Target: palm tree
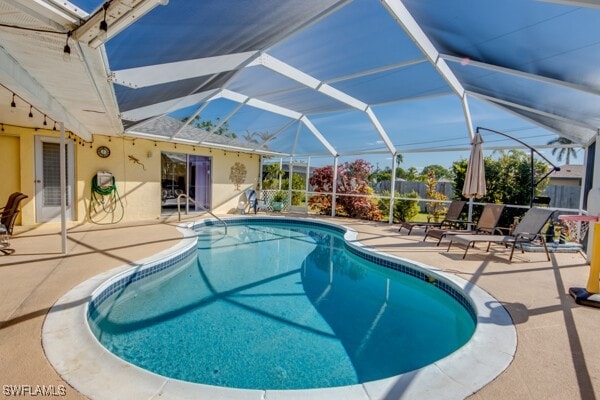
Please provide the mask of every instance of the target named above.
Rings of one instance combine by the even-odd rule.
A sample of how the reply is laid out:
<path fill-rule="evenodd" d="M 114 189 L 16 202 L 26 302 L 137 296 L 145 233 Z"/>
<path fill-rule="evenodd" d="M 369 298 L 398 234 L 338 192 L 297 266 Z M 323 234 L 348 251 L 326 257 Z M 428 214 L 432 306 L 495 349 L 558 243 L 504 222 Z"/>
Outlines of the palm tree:
<path fill-rule="evenodd" d="M 558 162 L 562 161 L 563 156 L 566 156 L 566 164 L 569 165 L 571 156 L 575 159 L 577 157 L 575 148 L 568 148 L 564 147 L 562 148 L 554 148 L 552 151 L 552 155 L 555 155 L 558 150 L 558 154 L 557 158 Z M 549 141 L 547 144 L 552 145 L 556 144 L 565 145 L 573 144 L 574 142 L 567 138 L 563 137 L 559 137 Z"/>

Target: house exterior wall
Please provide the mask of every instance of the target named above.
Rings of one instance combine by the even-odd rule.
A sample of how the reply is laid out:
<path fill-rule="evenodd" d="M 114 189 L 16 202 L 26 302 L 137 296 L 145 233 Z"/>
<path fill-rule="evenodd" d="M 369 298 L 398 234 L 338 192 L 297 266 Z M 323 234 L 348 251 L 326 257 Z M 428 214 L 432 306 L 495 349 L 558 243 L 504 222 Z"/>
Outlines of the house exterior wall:
<path fill-rule="evenodd" d="M 0 138 L 0 171 L 2 171 L 2 183 L 0 186 L 0 201 L 7 199 L 10 194 L 16 191 L 20 191 L 20 161 L 19 157 L 20 147 L 20 142 L 18 137 L 14 136 L 2 135 Z M 5 205 L 3 202 L 0 207 Z"/>
<path fill-rule="evenodd" d="M 117 189 L 122 200 L 124 208 L 123 222 L 129 222 L 161 218 L 161 152 L 176 152 L 210 157 L 212 161 L 211 174 L 211 202 L 213 211 L 217 213 L 234 212 L 244 189 L 257 185 L 259 174 L 260 156 L 188 145 L 158 142 L 152 140 L 94 135 L 92 143 L 74 143 L 74 164 L 75 168 L 74 185 L 74 223 L 89 223 L 88 210 L 90 201 L 92 177 L 99 171 L 110 171 L 115 178 Z M 0 192 L 1 202 L 11 193 L 18 190 L 29 196 L 22 204 L 22 225 L 35 225 L 35 154 L 34 150 L 35 136 L 40 135 L 57 138 L 61 135 L 57 131 L 5 126 L 1 136 L 0 149 L 1 169 L 8 178 L 3 182 Z M 241 185 L 241 190 L 236 190 L 234 184 L 229 180 L 230 168 L 238 161 L 246 166 L 247 173 L 245 183 Z M 107 146 L 111 152 L 109 158 L 102 158 L 97 155 L 97 148 L 102 145 Z M 133 157 L 142 164 L 134 162 Z"/>
<path fill-rule="evenodd" d="M 548 185 L 567 186 L 581 186 L 581 178 L 551 178 Z"/>

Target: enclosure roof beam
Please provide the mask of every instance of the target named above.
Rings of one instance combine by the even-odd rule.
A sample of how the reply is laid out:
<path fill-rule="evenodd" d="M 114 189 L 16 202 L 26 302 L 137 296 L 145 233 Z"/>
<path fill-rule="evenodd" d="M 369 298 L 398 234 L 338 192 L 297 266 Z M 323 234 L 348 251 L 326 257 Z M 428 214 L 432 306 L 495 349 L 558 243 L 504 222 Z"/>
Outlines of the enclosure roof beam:
<path fill-rule="evenodd" d="M 186 120 L 184 124 L 172 135 L 171 135 L 170 139 L 172 139 L 179 135 L 196 117 L 200 115 L 203 110 L 210 104 L 209 100 L 210 96 L 208 96 L 207 100 L 188 118 Z"/>
<path fill-rule="evenodd" d="M 323 81 L 323 82 L 327 84 L 336 83 L 344 81 L 363 77 L 375 74 L 394 70 L 422 63 L 428 62 L 428 60 L 424 58 L 419 58 L 394 64 L 384 66 L 347 75 L 335 78 L 333 78 Z"/>
<path fill-rule="evenodd" d="M 387 146 L 391 153 L 395 153 L 395 149 L 385 130 L 370 107 L 365 103 L 325 83 L 265 53 L 256 59 L 256 62 L 273 71 L 278 73 L 303 85 L 319 92 L 338 101 L 348 105 L 355 109 L 366 113 L 372 123 L 380 136 Z"/>
<path fill-rule="evenodd" d="M 291 151 L 291 155 L 292 157 L 295 153 L 295 151 L 298 141 L 298 137 L 299 139 L 301 128 L 301 124 L 298 124 L 297 130 L 294 141 Z"/>
<path fill-rule="evenodd" d="M 190 95 L 172 99 L 125 111 L 121 114 L 123 119 L 133 121 L 138 121 L 159 116 L 165 115 L 177 109 L 184 108 L 196 105 L 204 101 L 209 97 L 218 93 L 219 89 L 213 89 L 201 92 Z"/>
<path fill-rule="evenodd" d="M 233 70 L 239 67 L 239 65 L 253 58 L 257 52 L 255 51 L 241 53 L 221 55 L 212 57 L 153 65 L 133 68 L 115 71 L 111 72 L 111 81 L 117 84 L 135 89 L 161 84 L 167 83 L 225 72 Z"/>
<path fill-rule="evenodd" d="M 270 138 L 260 145 L 261 148 L 265 148 L 266 150 L 266 146 L 278 136 L 293 124 L 298 122 L 298 120 L 290 120 L 283 126 L 274 133 Z"/>
<path fill-rule="evenodd" d="M 405 6 L 401 0 L 381 0 L 383 4 L 392 16 L 421 51 L 454 92 L 459 96 L 461 100 L 465 97 L 465 89 L 456 77 L 444 59 L 440 58 L 440 54 L 431 41 Z M 469 135 L 472 139 L 472 128 L 469 128 Z"/>
<path fill-rule="evenodd" d="M 253 98 L 244 95 L 224 88 L 220 93 L 210 99 L 213 100 L 221 97 L 257 108 L 261 109 L 285 116 L 294 120 L 298 120 L 302 121 L 327 150 L 334 156 L 337 152 L 333 147 L 325 138 L 306 116 L 295 111 Z"/>
<path fill-rule="evenodd" d="M 474 136 L 475 136 L 473 128 L 473 126 L 470 109 L 468 102 L 468 97 L 466 94 L 463 97 L 461 102 L 466 123 L 470 139 L 472 139 L 469 141 L 473 142 Z"/>
<path fill-rule="evenodd" d="M 328 142 L 322 134 L 313 124 L 307 117 L 303 115 L 300 119 L 304 124 L 313 134 L 329 152 L 333 156 L 337 156 L 337 152 L 333 146 Z"/>
<path fill-rule="evenodd" d="M 215 126 L 211 133 L 218 131 L 224 124 L 228 122 L 228 120 L 232 118 L 248 101 L 250 99 L 247 99 L 247 100 L 243 102 L 238 104 L 228 115 Z"/>
<path fill-rule="evenodd" d="M 83 24 L 76 29 L 72 35 L 73 39 L 82 42 L 95 49 L 125 29 L 160 4 L 166 5 L 169 1 L 161 0 L 123 0 L 119 1 L 112 1 L 105 3 L 106 8 L 106 21 L 108 24 L 108 28 L 106 32 L 106 38 L 104 38 L 100 29 L 99 30 L 100 22 L 104 19 L 105 12 L 101 10 L 93 15 Z"/>
<path fill-rule="evenodd" d="M 433 44 L 404 5 L 401 0 L 382 0 L 382 2 L 392 16 L 404 30 L 411 39 L 427 58 L 458 96 L 462 98 L 464 96 L 465 90 L 462 85 L 448 66 L 446 62 L 441 58 L 439 53 Z"/>
<path fill-rule="evenodd" d="M 228 89 L 224 89 L 220 92 L 219 96 L 239 103 L 245 103 L 250 106 L 281 115 L 297 120 L 301 118 L 302 114 L 298 112 L 263 101 L 255 98 L 251 98 L 242 94 L 232 91 Z"/>
<path fill-rule="evenodd" d="M 570 6 L 579 7 L 600 8 L 600 3 L 596 0 L 538 0 L 541 1 L 562 4 Z"/>
<path fill-rule="evenodd" d="M 600 90 L 597 89 L 588 85 L 582 85 L 543 76 L 513 69 L 477 61 L 471 60 L 470 59 L 466 61 L 464 58 L 443 54 L 439 56 L 446 60 L 462 63 L 465 62 L 467 66 L 469 65 L 483 69 L 496 72 L 507 74 L 541 82 L 560 86 L 596 95 L 600 95 Z"/>
<path fill-rule="evenodd" d="M 369 106 L 367 104 L 329 85 L 307 74 L 302 71 L 291 66 L 280 60 L 265 53 L 256 59 L 257 63 L 269 69 L 303 85 L 319 92 L 351 107 L 363 111 Z"/>
<path fill-rule="evenodd" d="M 485 95 L 475 92 L 468 91 L 469 95 L 483 99 L 500 104 L 505 105 L 550 118 L 570 124 L 589 129 L 595 131 L 597 128 L 576 120 L 554 114 L 533 108 L 509 101 L 490 96 Z"/>

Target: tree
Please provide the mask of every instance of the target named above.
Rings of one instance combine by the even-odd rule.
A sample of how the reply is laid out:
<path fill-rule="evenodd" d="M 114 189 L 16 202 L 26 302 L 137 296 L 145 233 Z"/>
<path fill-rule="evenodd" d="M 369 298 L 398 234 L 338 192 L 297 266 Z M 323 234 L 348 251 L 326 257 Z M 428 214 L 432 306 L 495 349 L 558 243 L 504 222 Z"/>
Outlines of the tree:
<path fill-rule="evenodd" d="M 283 177 L 284 171 L 280 168 L 279 164 L 269 164 L 263 166 L 263 176 L 262 189 L 279 189 L 279 180 L 282 175 Z"/>
<path fill-rule="evenodd" d="M 297 173 L 292 174 L 292 190 L 291 205 L 298 206 L 302 204 L 305 200 L 305 194 L 306 182 L 304 176 Z M 287 191 L 289 187 L 289 177 L 282 180 L 282 188 Z"/>
<path fill-rule="evenodd" d="M 263 145 L 275 136 L 276 135 L 265 131 L 263 132 L 257 132 L 259 131 L 251 132 L 247 131 L 245 132 L 247 133 L 242 136 L 248 143 L 251 143 L 259 145 Z M 265 149 L 269 147 L 265 145 Z"/>
<path fill-rule="evenodd" d="M 237 134 L 229 130 L 229 126 L 227 121 L 221 124 L 220 122 L 220 118 L 217 117 L 214 122 L 210 120 L 202 120 L 200 116 L 196 115 L 190 122 L 189 124 L 194 127 L 198 128 L 217 135 L 225 136 L 233 138 L 237 138 Z M 187 121 L 187 119 L 182 119 L 183 123 Z"/>
<path fill-rule="evenodd" d="M 336 199 L 336 213 L 337 215 L 370 220 L 381 220 L 381 213 L 375 200 L 369 197 L 373 195 L 373 189 L 368 186 L 372 165 L 364 160 L 359 159 L 352 162 L 347 162 L 342 165 L 338 166 L 336 188 L 336 192 L 338 195 Z M 324 193 L 312 196 L 309 201 L 309 206 L 314 210 L 323 214 L 331 214 L 333 203 L 331 194 L 324 194 L 333 192 L 334 183 L 333 180 L 333 166 L 329 165 L 314 170 L 309 182 L 312 186 L 314 191 Z M 356 197 L 353 195 L 359 195 L 362 197 Z M 344 196 L 346 194 L 353 196 Z"/>
<path fill-rule="evenodd" d="M 410 167 L 406 172 L 404 177 L 402 178 L 410 181 L 418 181 L 420 176 L 417 169 L 414 167 Z"/>
<path fill-rule="evenodd" d="M 436 164 L 432 164 L 427 166 L 423 168 L 421 174 L 426 180 L 430 172 L 433 172 L 437 180 L 442 179 L 452 179 L 453 176 L 451 172 L 446 168 L 440 165 Z"/>
<path fill-rule="evenodd" d="M 497 203 L 519 205 L 528 205 L 530 201 L 531 180 L 530 163 L 530 155 L 522 151 L 512 150 L 508 152 L 501 152 L 499 157 L 496 161 L 490 156 L 484 157 L 484 165 L 486 177 L 487 194 L 478 201 L 486 203 Z M 455 176 L 455 194 L 457 198 L 461 198 L 467 166 L 467 160 L 463 159 L 453 163 L 453 172 Z M 500 226 L 509 226 L 513 221 L 513 217 L 522 215 L 524 210 L 506 208 L 500 221 Z M 547 173 L 548 167 L 543 161 L 534 160 L 534 176 L 538 179 Z M 535 189 L 535 195 L 539 195 L 548 184 L 549 179 L 545 178 Z"/>
<path fill-rule="evenodd" d="M 571 156 L 576 159 L 577 153 L 575 149 L 571 148 L 567 148 L 563 147 L 564 148 L 555 148 L 552 150 L 552 154 L 554 157 L 558 151 L 558 155 L 557 159 L 560 163 L 565 155 L 566 157 L 566 165 L 570 164 L 570 160 Z M 546 144 L 553 145 L 557 144 L 562 145 L 567 145 L 575 143 L 567 138 L 563 137 L 559 137 L 551 140 Z"/>
<path fill-rule="evenodd" d="M 428 202 L 427 205 L 428 210 L 432 217 L 435 222 L 439 222 L 442 215 L 446 212 L 446 208 L 445 203 L 439 201 L 447 200 L 447 196 L 437 191 L 436 188 L 437 181 L 435 173 L 431 168 L 427 173 L 425 183 L 427 196 L 428 198 L 436 201 Z"/>
<path fill-rule="evenodd" d="M 374 172 L 370 175 L 369 180 L 372 182 L 377 183 L 385 181 L 391 181 L 392 177 L 392 171 L 390 167 L 386 167 L 386 168 Z"/>

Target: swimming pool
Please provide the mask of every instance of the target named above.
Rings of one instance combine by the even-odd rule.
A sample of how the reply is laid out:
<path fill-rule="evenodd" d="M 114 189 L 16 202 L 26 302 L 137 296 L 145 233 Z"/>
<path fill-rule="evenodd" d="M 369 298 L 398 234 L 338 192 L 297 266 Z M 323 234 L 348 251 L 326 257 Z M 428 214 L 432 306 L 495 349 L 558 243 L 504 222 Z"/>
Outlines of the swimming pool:
<path fill-rule="evenodd" d="M 151 290 L 154 285 L 175 279 L 186 268 L 177 264 L 196 252 L 196 235 L 185 229 L 186 237 L 177 246 L 137 263 L 133 268 L 129 265 L 99 275 L 80 284 L 61 298 L 49 313 L 43 326 L 42 339 L 47 358 L 61 376 L 80 392 L 91 398 L 145 398 L 160 396 L 165 398 L 258 399 L 270 398 L 289 399 L 305 398 L 342 399 L 375 399 L 409 397 L 426 397 L 463 398 L 473 393 L 493 379 L 511 363 L 516 347 L 516 334 L 510 318 L 502 306 L 481 289 L 453 275 L 449 275 L 429 266 L 363 248 L 356 238 L 356 233 L 333 223 L 309 221 L 309 224 L 317 224 L 333 232 L 344 233 L 333 250 L 343 248 L 350 251 L 351 257 L 375 261 L 376 266 L 370 266 L 386 284 L 384 289 L 379 288 L 371 294 L 376 304 L 367 308 L 373 311 L 363 326 L 375 326 L 370 338 L 377 337 L 376 332 L 391 307 L 386 306 L 395 296 L 391 278 L 389 291 L 387 281 L 394 268 L 417 275 L 420 285 L 444 292 L 458 300 L 471 319 L 476 318 L 477 324 L 470 340 L 457 350 L 431 364 L 400 374 L 379 379 L 372 375 L 363 383 L 325 388 L 303 390 L 297 389 L 239 389 L 187 382 L 149 372 L 117 357 L 99 344 L 87 323 L 88 316 L 97 308 L 102 308 L 105 301 L 120 291 L 120 298 L 139 296 L 139 292 Z M 332 296 L 342 286 L 356 278 L 353 273 L 331 275 L 329 271 L 315 270 L 319 275 L 312 291 L 307 292 L 305 301 L 316 304 L 334 278 L 329 291 L 324 297 Z M 251 302 L 264 297 L 261 291 L 273 294 L 267 286 L 257 285 L 255 293 L 229 294 L 243 305 L 257 306 Z M 334 318 L 323 307 L 316 312 L 323 315 L 325 326 L 335 333 L 341 332 Z M 305 224 L 306 220 L 275 217 L 260 220 L 275 220 L 289 224 Z M 352 315 L 360 296 L 355 295 L 348 308 L 348 314 Z M 242 223 L 243 217 L 226 220 L 231 225 Z M 122 289 L 129 285 L 141 289 L 127 293 Z M 304 287 L 303 278 L 292 283 L 299 287 Z M 386 341 L 376 340 L 370 344 L 387 345 Z M 81 298 L 89 298 L 91 302 L 81 304 Z M 249 369 L 263 368 L 263 365 L 251 365 Z M 365 339 L 370 333 L 365 331 L 360 337 Z M 286 293 L 280 298 L 296 297 L 293 291 L 294 297 Z M 199 223 L 211 225 L 211 220 Z M 354 344 L 354 351 L 361 346 Z M 274 316 L 262 316 L 267 320 Z M 352 341 L 346 340 L 341 347 Z"/>
<path fill-rule="evenodd" d="M 231 223 L 225 236 L 220 233 L 221 227 L 202 228 L 197 252 L 168 268 L 153 274 L 144 274 L 90 307 L 90 324 L 96 337 L 110 351 L 127 361 L 161 375 L 190 382 L 246 389 L 303 389 L 353 385 L 391 377 L 428 365 L 450 354 L 467 342 L 475 329 L 475 313 L 471 304 L 460 292 L 431 273 L 399 262 L 388 262 L 345 244 L 342 231 L 314 222 L 247 219 Z"/>

